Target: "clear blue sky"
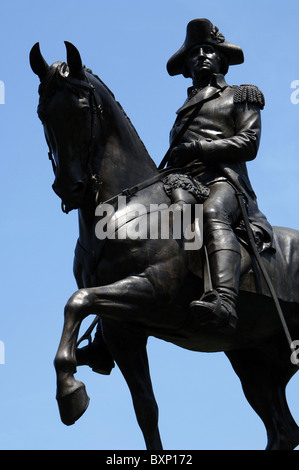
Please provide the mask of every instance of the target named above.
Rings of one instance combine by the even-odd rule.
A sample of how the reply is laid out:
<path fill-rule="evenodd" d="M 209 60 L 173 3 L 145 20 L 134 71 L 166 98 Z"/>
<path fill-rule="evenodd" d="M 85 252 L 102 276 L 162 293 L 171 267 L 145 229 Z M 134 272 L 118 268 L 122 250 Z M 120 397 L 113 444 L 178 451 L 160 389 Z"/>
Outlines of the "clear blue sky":
<path fill-rule="evenodd" d="M 184 102 L 189 81 L 181 77 L 169 77 L 165 66 L 168 59 L 182 44 L 188 20 L 201 17 L 209 18 L 229 40 L 242 46 L 245 54 L 245 64 L 230 68 L 227 80 L 230 84 L 253 83 L 260 87 L 266 98 L 266 107 L 263 113 L 263 134 L 258 158 L 248 165 L 251 180 L 258 196 L 259 204 L 272 224 L 299 228 L 298 198 L 299 194 L 298 126 L 299 106 L 291 103 L 291 83 L 299 78 L 298 37 L 299 5 L 297 0 L 241 2 L 237 0 L 202 2 L 198 0 L 90 0 L 86 2 L 74 0 L 1 0 L 0 79 L 5 85 L 5 104 L 0 104 L 1 192 L 1 282 L 0 339 L 5 345 L 5 364 L 0 364 L 0 449 L 144 449 L 143 438 L 136 422 L 128 389 L 117 368 L 109 377 L 100 376 L 80 367 L 77 377 L 85 382 L 91 402 L 86 414 L 71 428 L 60 423 L 55 397 L 56 387 L 53 360 L 61 334 L 64 304 L 76 288 L 72 272 L 73 252 L 78 232 L 76 213 L 62 214 L 59 200 L 51 190 L 52 174 L 41 125 L 36 115 L 38 80 L 29 67 L 28 54 L 34 43 L 39 41 L 44 56 L 49 63 L 65 59 L 64 39 L 73 42 L 80 50 L 83 62 L 104 80 L 124 107 L 154 160 L 159 163 L 167 149 L 169 131 L 174 121 L 176 109 Z M 244 397 L 239 381 L 224 354 L 193 353 L 151 338 L 148 348 L 153 384 L 160 411 L 160 429 L 165 449 L 263 449 L 267 443 L 264 426 Z M 295 418 L 299 422 L 298 377 L 294 377 L 288 388 L 289 405 Z"/>

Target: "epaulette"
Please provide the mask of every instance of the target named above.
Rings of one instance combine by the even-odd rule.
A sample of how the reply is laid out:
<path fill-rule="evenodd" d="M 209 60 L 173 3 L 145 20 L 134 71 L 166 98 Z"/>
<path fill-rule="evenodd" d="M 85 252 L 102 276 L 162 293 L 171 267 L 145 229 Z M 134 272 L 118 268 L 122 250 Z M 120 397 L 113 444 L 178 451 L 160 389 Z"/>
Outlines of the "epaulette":
<path fill-rule="evenodd" d="M 245 103 L 245 102 L 256 105 L 257 106 L 261 109 L 263 109 L 265 105 L 265 99 L 263 94 L 259 89 L 259 88 L 254 85 L 246 84 L 242 84 L 244 85 L 237 86 L 234 95 L 234 103 Z"/>

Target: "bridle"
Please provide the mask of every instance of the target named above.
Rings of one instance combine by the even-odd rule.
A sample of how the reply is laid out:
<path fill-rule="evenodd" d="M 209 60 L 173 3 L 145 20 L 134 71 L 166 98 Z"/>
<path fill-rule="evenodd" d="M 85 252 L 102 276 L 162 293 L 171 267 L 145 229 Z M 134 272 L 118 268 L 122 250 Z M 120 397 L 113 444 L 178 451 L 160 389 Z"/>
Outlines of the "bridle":
<path fill-rule="evenodd" d="M 103 110 L 102 101 L 100 96 L 96 89 L 85 74 L 86 81 L 69 77 L 64 78 L 67 86 L 74 87 L 83 88 L 89 92 L 89 102 L 91 115 L 90 138 L 87 161 L 87 167 L 90 177 L 95 195 L 96 203 L 98 199 L 99 187 L 102 183 L 101 177 L 93 172 L 92 163 L 92 159 L 94 151 L 94 145 L 96 138 L 97 118 L 99 118 L 102 129 L 103 127 Z M 46 140 L 48 147 L 48 157 L 51 162 L 54 174 L 56 174 L 56 169 L 57 169 L 50 143 L 46 135 Z M 64 213 L 69 213 L 72 209 L 61 202 L 61 208 Z"/>
<path fill-rule="evenodd" d="M 94 150 L 94 145 L 96 138 L 97 119 L 99 118 L 102 130 L 104 130 L 103 107 L 101 98 L 99 94 L 88 78 L 89 77 L 85 74 L 86 81 L 69 77 L 65 77 L 65 82 L 67 86 L 74 87 L 83 88 L 89 92 L 89 101 L 91 113 L 91 122 L 90 139 L 87 162 L 87 168 L 89 173 L 93 191 L 95 196 L 95 205 L 114 202 L 120 196 L 124 196 L 129 197 L 135 194 L 142 189 L 146 188 L 159 181 L 169 174 L 179 172 L 180 168 L 170 168 L 164 169 L 160 168 L 158 174 L 150 178 L 145 180 L 134 186 L 123 190 L 118 194 L 112 197 L 103 203 L 99 201 L 99 192 L 100 186 L 103 182 L 101 176 L 93 171 L 92 166 L 92 161 Z M 48 155 L 49 159 L 51 162 L 54 174 L 56 173 L 56 165 L 50 144 L 46 135 L 46 140 L 49 148 Z M 63 213 L 69 213 L 73 208 L 61 202 L 61 208 Z"/>

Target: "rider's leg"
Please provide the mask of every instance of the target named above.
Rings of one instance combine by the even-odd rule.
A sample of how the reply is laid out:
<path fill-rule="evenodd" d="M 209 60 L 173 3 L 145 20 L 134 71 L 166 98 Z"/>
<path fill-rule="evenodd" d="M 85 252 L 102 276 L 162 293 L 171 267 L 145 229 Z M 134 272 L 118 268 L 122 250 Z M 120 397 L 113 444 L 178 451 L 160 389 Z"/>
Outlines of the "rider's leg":
<path fill-rule="evenodd" d="M 236 308 L 236 304 L 238 292 L 240 271 L 240 264 L 241 257 L 239 252 L 228 249 L 223 249 L 209 254 L 209 262 L 212 282 L 214 290 L 211 294 L 206 294 L 198 301 L 193 301 L 190 306 L 193 312 L 197 313 L 202 318 L 202 323 L 213 324 L 217 326 L 223 326 L 227 324 L 235 328 L 237 321 Z"/>
<path fill-rule="evenodd" d="M 204 324 L 211 324 L 217 326 L 229 325 L 235 327 L 237 322 L 236 305 L 239 283 L 241 258 L 239 244 L 237 240 L 232 227 L 236 224 L 240 217 L 240 213 L 234 189 L 227 182 L 218 182 L 210 186 L 211 191 L 210 196 L 204 204 L 204 238 L 208 253 L 212 283 L 215 293 L 206 295 L 201 299 L 192 302 L 190 306 L 193 312 L 197 314 Z"/>

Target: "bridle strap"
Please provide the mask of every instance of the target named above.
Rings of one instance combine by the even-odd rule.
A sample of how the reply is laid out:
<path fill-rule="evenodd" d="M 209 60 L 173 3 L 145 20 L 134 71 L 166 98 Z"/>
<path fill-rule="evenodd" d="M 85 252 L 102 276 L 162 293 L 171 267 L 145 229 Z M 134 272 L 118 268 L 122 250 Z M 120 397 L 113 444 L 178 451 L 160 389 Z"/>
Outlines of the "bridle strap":
<path fill-rule="evenodd" d="M 69 77 L 66 79 L 66 83 L 71 86 L 80 87 L 86 89 L 90 92 L 90 106 L 92 119 L 91 126 L 91 137 L 89 150 L 88 155 L 88 160 L 87 165 L 89 169 L 91 178 L 94 186 L 99 184 L 97 176 L 93 174 L 91 161 L 93 153 L 94 141 L 96 137 L 96 122 L 95 115 L 99 115 L 101 124 L 103 125 L 103 112 L 102 101 L 94 86 L 90 82 L 85 74 L 86 80 L 77 79 Z M 46 137 L 46 141 L 49 149 L 48 154 L 49 160 L 51 161 L 52 167 L 54 174 L 56 173 L 56 165 L 48 138 Z M 68 213 L 67 208 L 63 204 L 61 205 L 63 213 Z M 98 189 L 95 189 L 96 194 Z"/>
<path fill-rule="evenodd" d="M 91 92 L 91 97 L 93 97 L 94 101 L 92 111 L 93 115 L 98 113 L 101 117 L 103 112 L 102 101 L 94 86 L 91 84 L 87 76 L 85 74 L 87 82 L 83 80 L 72 78 L 67 77 L 67 83 L 71 84 L 76 86 L 85 88 Z"/>
<path fill-rule="evenodd" d="M 52 150 L 50 144 L 46 135 L 45 136 L 48 147 L 48 157 L 51 162 L 54 175 L 55 175 L 56 171 L 56 165 L 53 155 Z"/>
<path fill-rule="evenodd" d="M 87 89 L 90 93 L 91 101 L 90 106 L 91 104 L 91 112 L 92 116 L 95 115 L 99 115 L 101 123 L 103 125 L 103 110 L 102 101 L 100 96 L 97 92 L 95 87 L 91 84 L 87 76 L 85 75 L 87 81 L 79 79 L 71 78 L 67 77 L 67 84 L 73 85 Z M 95 139 L 95 118 L 92 121 L 91 137 L 92 141 Z"/>

